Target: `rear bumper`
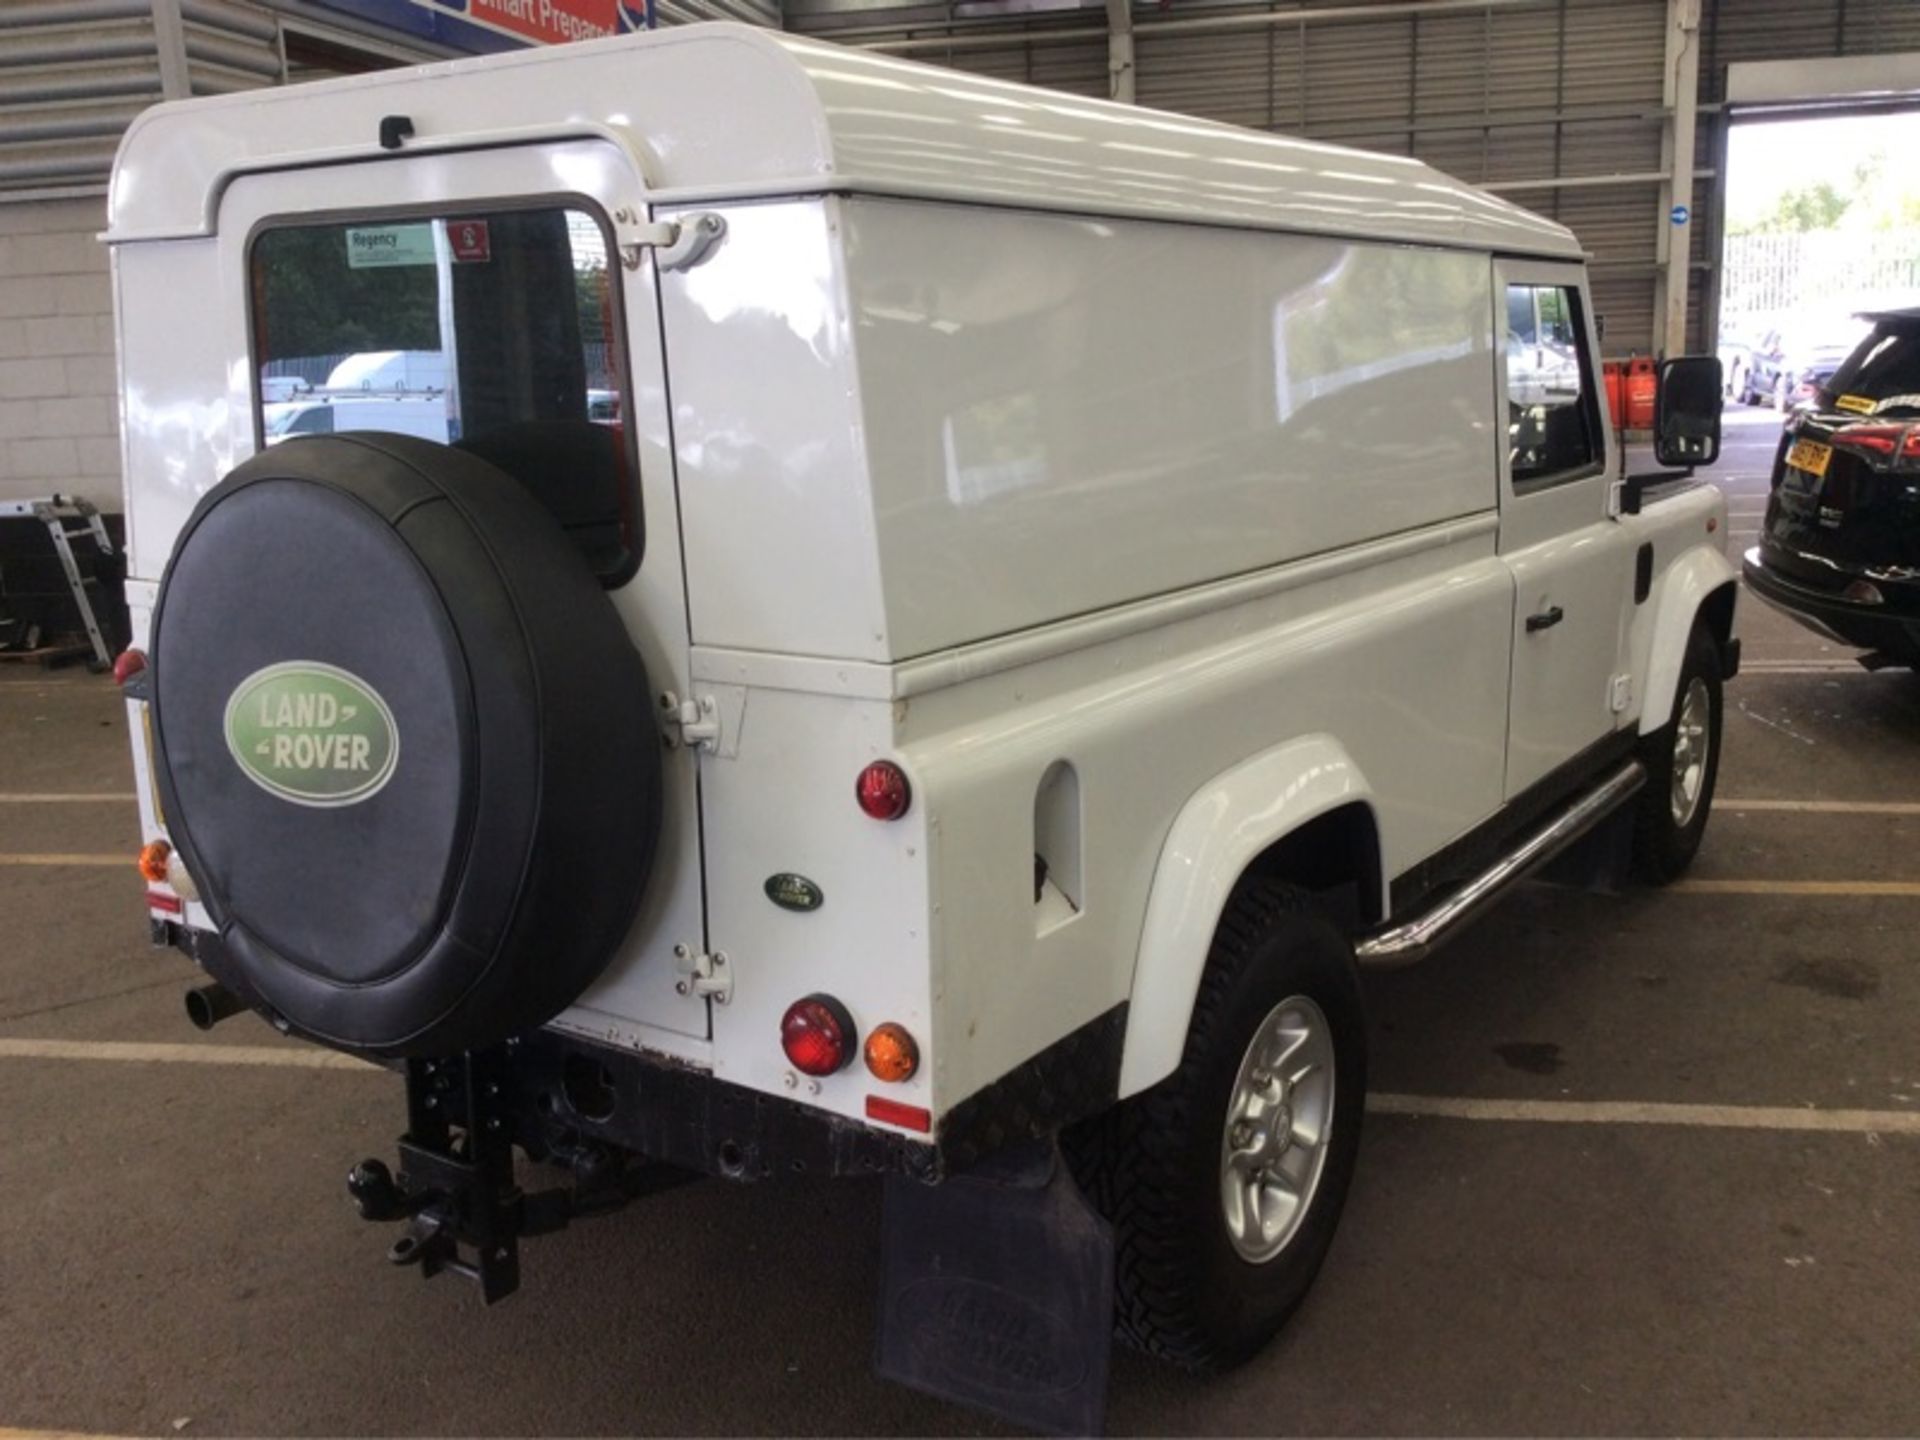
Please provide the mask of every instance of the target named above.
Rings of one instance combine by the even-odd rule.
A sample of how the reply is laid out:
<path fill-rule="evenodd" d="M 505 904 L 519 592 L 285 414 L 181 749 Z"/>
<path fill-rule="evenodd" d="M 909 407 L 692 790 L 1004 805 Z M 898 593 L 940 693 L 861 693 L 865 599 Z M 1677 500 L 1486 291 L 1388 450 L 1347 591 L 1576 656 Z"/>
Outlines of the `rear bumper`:
<path fill-rule="evenodd" d="M 862 1124 L 816 1108 L 739 1086 L 686 1066 L 542 1030 L 512 1044 L 510 1068 L 515 1098 L 514 1134 L 531 1153 L 586 1137 L 678 1168 L 740 1181 L 771 1179 L 782 1175 L 845 1176 L 896 1174 L 923 1181 L 937 1181 L 948 1165 L 936 1144 Z M 587 1086 L 580 1083 L 581 1067 L 590 1067 Z M 593 1095 L 593 1102 L 582 1105 L 583 1090 Z"/>
<path fill-rule="evenodd" d="M 1897 597 L 1884 605 L 1866 605 L 1797 584 L 1765 564 L 1757 547 L 1747 551 L 1743 558 L 1742 573 L 1749 588 L 1764 601 L 1821 634 L 1846 645 L 1884 653 L 1905 663 L 1920 665 L 1920 608 L 1902 604 Z"/>
<path fill-rule="evenodd" d="M 1109 1108 L 1117 1099 L 1128 1006 L 1122 1001 L 948 1109 L 926 1139 L 741 1086 L 685 1064 L 544 1029 L 508 1042 L 495 1069 L 502 1082 L 501 1108 L 513 1139 L 536 1158 L 591 1140 L 682 1169 L 746 1182 L 790 1174 L 845 1176 L 893 1174 L 928 1183 L 965 1171 L 1004 1148 L 1047 1136 Z M 246 1006 L 266 1014 L 266 1005 L 246 989 L 215 933 L 153 918 L 151 941 L 184 951 Z"/>

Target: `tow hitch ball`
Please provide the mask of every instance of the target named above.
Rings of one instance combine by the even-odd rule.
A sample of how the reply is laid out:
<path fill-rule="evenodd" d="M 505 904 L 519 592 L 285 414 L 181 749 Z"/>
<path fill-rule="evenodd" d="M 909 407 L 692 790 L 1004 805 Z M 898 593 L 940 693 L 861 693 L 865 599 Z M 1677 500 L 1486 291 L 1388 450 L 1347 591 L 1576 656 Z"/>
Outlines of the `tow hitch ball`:
<path fill-rule="evenodd" d="M 488 1305 L 513 1293 L 519 1285 L 518 1238 L 563 1229 L 574 1217 L 605 1213 L 681 1177 L 631 1168 L 615 1153 L 593 1143 L 542 1155 L 571 1169 L 573 1185 L 526 1194 L 516 1185 L 509 1060 L 506 1051 L 486 1051 L 445 1059 L 410 1059 L 406 1065 L 408 1129 L 399 1142 L 400 1170 L 397 1177 L 380 1159 L 364 1159 L 347 1175 L 347 1188 L 363 1219 L 380 1222 L 405 1221 L 407 1229 L 387 1252 L 391 1264 L 419 1266 L 426 1279 L 448 1270 L 477 1282 Z"/>
<path fill-rule="evenodd" d="M 379 1159 L 365 1159 L 348 1174 L 348 1189 L 363 1219 L 382 1222 L 406 1221 L 406 1231 L 390 1248 L 387 1259 L 397 1265 L 418 1265 L 426 1278 L 448 1270 L 478 1282 L 487 1304 L 506 1297 L 518 1288 L 518 1236 L 566 1224 L 565 1191 L 527 1197 L 516 1186 L 503 1055 L 491 1052 L 449 1058 L 409 1060 L 406 1065 L 408 1130 L 399 1142 L 400 1176 Z"/>

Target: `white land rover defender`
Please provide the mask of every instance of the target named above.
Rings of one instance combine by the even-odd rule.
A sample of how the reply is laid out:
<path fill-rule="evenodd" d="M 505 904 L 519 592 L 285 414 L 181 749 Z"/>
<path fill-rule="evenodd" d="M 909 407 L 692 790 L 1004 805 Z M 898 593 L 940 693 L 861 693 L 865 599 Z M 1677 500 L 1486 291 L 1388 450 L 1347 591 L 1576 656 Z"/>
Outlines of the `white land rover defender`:
<path fill-rule="evenodd" d="M 1736 597 L 1715 489 L 1625 474 L 1599 395 L 1596 331 L 1580 247 L 1566 230 L 1417 163 L 960 75 L 730 25 L 709 26 L 155 107 L 130 128 L 110 188 L 136 648 L 125 659 L 154 937 L 195 957 L 214 981 L 188 999 L 202 1024 L 251 1008 L 280 1030 L 394 1066 L 408 1092 L 400 1165 L 353 1171 L 361 1211 L 405 1226 L 393 1260 L 473 1276 L 492 1300 L 518 1283 L 518 1239 L 681 1176 L 887 1175 L 884 1370 L 1044 1426 L 1094 1422 L 1110 1330 L 1195 1369 L 1248 1357 L 1298 1305 L 1329 1246 L 1355 1162 L 1367 1075 L 1358 966 L 1415 959 L 1542 866 L 1593 884 L 1631 862 L 1656 883 L 1689 864 L 1709 815 Z M 1717 361 L 1674 360 L 1665 373 L 1655 446 L 1666 466 L 1708 463 L 1719 451 Z M 326 384 L 350 357 L 419 355 L 438 384 L 379 405 Z M 292 375 L 331 433 L 270 433 Z"/>

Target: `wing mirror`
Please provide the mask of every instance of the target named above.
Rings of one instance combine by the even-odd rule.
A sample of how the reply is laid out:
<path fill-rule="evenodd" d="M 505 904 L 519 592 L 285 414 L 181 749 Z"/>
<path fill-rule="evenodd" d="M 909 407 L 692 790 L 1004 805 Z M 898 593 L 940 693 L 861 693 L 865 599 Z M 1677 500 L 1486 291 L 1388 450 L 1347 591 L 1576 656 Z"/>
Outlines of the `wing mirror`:
<path fill-rule="evenodd" d="M 1690 468 L 1715 463 L 1721 449 L 1722 365 L 1717 356 L 1687 356 L 1665 360 L 1658 366 L 1653 448 L 1659 465 Z"/>

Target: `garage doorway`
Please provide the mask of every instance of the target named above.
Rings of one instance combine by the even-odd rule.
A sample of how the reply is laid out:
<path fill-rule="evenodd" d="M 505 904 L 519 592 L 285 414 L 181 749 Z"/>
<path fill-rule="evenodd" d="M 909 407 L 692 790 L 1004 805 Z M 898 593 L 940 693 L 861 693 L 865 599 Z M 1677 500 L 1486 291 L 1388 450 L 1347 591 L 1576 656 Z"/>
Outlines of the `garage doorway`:
<path fill-rule="evenodd" d="M 1811 375 L 1828 372 L 1867 331 L 1858 312 L 1920 304 L 1920 163 L 1920 108 L 1890 113 L 1792 114 L 1737 119 L 1729 128 L 1726 150 L 1718 341 L 1730 393 L 1736 400 L 1788 409 Z"/>
<path fill-rule="evenodd" d="M 1728 66 L 1715 188 L 1712 280 L 1706 317 L 1734 400 L 1787 409 L 1864 334 L 1858 311 L 1920 304 L 1920 137 L 1920 53 L 1822 60 L 1740 63 Z"/>

